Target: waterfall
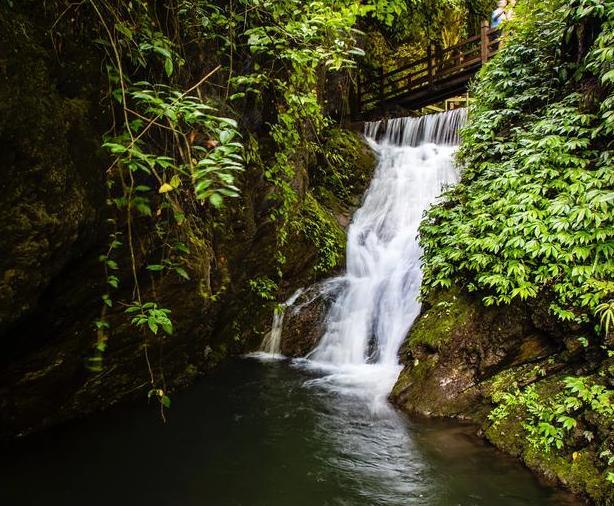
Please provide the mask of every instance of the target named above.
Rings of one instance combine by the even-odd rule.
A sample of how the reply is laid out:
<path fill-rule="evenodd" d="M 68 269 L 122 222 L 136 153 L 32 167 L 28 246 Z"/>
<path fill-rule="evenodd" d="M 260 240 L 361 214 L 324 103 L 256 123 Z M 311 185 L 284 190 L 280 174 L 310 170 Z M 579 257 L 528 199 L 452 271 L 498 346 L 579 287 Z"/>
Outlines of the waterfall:
<path fill-rule="evenodd" d="M 378 166 L 362 204 L 355 214 L 348 231 L 346 272 L 339 281 L 343 287 L 330 309 L 326 321 L 326 330 L 319 344 L 306 358 L 308 366 L 322 369 L 328 374 L 307 383 L 334 387 L 368 397 L 376 403 L 384 403 L 401 369 L 398 358 L 398 350 L 420 309 L 418 298 L 421 281 L 421 249 L 417 241 L 418 228 L 424 212 L 436 199 L 446 185 L 454 184 L 459 178 L 452 159 L 458 143 L 457 129 L 466 119 L 465 109 L 414 118 L 402 118 L 365 124 L 365 135 L 379 158 Z"/>
<path fill-rule="evenodd" d="M 266 334 L 261 344 L 259 353 L 251 354 L 253 356 L 258 356 L 261 358 L 284 358 L 281 354 L 281 338 L 283 326 L 283 322 L 286 309 L 294 304 L 298 298 L 303 292 L 304 288 L 299 288 L 283 303 L 278 305 L 275 309 L 273 317 L 272 329 Z"/>

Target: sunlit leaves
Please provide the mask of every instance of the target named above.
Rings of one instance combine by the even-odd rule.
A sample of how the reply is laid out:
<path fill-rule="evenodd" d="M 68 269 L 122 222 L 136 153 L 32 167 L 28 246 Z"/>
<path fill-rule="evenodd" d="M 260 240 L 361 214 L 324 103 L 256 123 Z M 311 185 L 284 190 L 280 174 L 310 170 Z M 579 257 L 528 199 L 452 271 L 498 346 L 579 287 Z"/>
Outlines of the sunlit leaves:
<path fill-rule="evenodd" d="M 425 252 L 425 288 L 447 286 L 454 280 L 466 281 L 475 289 L 485 292 L 485 305 L 506 303 L 515 298 L 528 299 L 537 297 L 545 290 L 552 290 L 557 296 L 550 309 L 563 320 L 585 321 L 588 315 L 598 316 L 598 308 L 612 299 L 614 289 L 608 281 L 613 278 L 614 225 L 612 212 L 614 173 L 612 159 L 613 144 L 609 126 L 614 109 L 613 88 L 609 83 L 601 92 L 609 97 L 603 102 L 596 101 L 577 84 L 591 81 L 591 72 L 606 74 L 614 61 L 614 52 L 607 49 L 614 43 L 610 28 L 614 25 L 614 11 L 603 11 L 603 30 L 581 64 L 562 63 L 557 52 L 566 31 L 581 19 L 579 6 L 591 3 L 583 0 L 575 0 L 569 6 L 539 5 L 521 22 L 515 24 L 507 42 L 495 59 L 486 66 L 474 89 L 476 100 L 471 112 L 469 125 L 464 129 L 459 161 L 464 171 L 461 184 L 447 193 L 443 202 L 428 212 L 421 228 L 421 239 Z M 574 75 L 574 82 L 565 81 Z"/>

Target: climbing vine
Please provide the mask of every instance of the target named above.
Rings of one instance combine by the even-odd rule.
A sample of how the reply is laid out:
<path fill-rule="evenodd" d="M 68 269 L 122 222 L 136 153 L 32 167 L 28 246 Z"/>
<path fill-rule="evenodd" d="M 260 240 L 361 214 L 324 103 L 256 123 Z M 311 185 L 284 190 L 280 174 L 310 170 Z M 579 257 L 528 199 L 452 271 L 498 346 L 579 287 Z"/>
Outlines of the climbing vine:
<path fill-rule="evenodd" d="M 99 44 L 107 51 L 107 70 L 109 81 L 109 98 L 117 104 L 113 108 L 116 120 L 103 145 L 112 159 L 107 175 L 111 216 L 108 221 L 111 227 L 109 249 L 100 259 L 104 266 L 108 288 L 102 296 L 102 311 L 96 322 L 97 336 L 94 354 L 88 358 L 90 370 L 100 371 L 111 327 L 107 312 L 116 304 L 122 307 L 131 324 L 143 333 L 172 335 L 174 329 L 171 310 L 163 306 L 156 295 L 154 275 L 163 276 L 173 274 L 184 280 L 191 279 L 186 258 L 190 253 L 188 212 L 196 205 L 219 208 L 226 198 L 236 197 L 239 191 L 235 184 L 235 174 L 243 169 L 243 148 L 236 120 L 220 116 L 212 102 L 203 95 L 201 88 L 219 68 L 215 68 L 187 89 L 177 75 L 185 62 L 179 44 L 173 40 L 159 21 L 156 6 L 144 1 L 135 1 L 113 5 L 102 1 L 90 0 L 89 5 L 97 16 L 101 29 Z M 146 338 L 144 350 L 151 381 L 149 396 L 158 398 L 162 411 L 171 404 L 161 378 L 155 375 L 148 356 Z M 123 248 L 128 252 L 130 276 L 122 278 L 117 252 Z M 145 295 L 141 287 L 144 273 L 149 273 L 154 288 Z M 127 278 L 131 287 L 114 296 Z M 131 293 L 131 298 L 126 300 L 125 293 Z"/>

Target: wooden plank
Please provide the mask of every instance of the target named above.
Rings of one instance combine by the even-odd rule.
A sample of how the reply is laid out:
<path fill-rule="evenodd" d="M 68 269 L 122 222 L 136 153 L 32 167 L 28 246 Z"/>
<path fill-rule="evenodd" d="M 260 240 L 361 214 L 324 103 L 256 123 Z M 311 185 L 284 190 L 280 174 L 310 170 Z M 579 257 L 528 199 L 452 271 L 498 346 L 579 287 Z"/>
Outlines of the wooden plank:
<path fill-rule="evenodd" d="M 481 44 L 480 42 L 481 50 L 481 55 L 482 63 L 485 63 L 488 59 L 488 49 L 489 33 L 488 35 L 489 27 L 487 21 L 482 21 L 481 26 Z"/>
<path fill-rule="evenodd" d="M 446 71 L 439 74 L 440 77 L 446 77 L 447 75 L 456 73 L 461 70 L 471 70 L 475 65 L 480 66 L 481 62 L 481 56 L 479 56 L 470 60 L 466 60 L 455 66 L 446 70 Z"/>
<path fill-rule="evenodd" d="M 423 68 L 423 69 L 418 70 L 409 74 L 402 75 L 402 76 L 393 80 L 387 81 L 389 82 L 385 85 L 387 86 L 396 84 L 407 80 L 411 81 L 417 76 L 423 73 L 427 72 L 427 68 Z"/>
<path fill-rule="evenodd" d="M 443 50 L 443 52 L 452 51 L 461 48 L 474 42 L 476 42 L 480 40 L 481 36 L 479 35 L 475 35 L 455 45 L 451 46 L 448 47 Z"/>

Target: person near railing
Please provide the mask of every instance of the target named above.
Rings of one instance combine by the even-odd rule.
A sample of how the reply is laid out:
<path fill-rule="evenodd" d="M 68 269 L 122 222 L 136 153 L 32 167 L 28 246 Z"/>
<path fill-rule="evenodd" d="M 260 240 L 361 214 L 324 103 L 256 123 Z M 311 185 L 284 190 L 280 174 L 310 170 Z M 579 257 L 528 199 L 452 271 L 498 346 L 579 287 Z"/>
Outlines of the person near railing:
<path fill-rule="evenodd" d="M 490 26 L 492 30 L 497 30 L 491 34 L 491 39 L 493 42 L 493 49 L 496 50 L 499 46 L 499 41 L 501 34 L 500 24 L 507 20 L 512 19 L 513 15 L 513 11 L 517 0 L 499 0 L 497 3 L 497 7 L 493 12 L 491 18 Z"/>
<path fill-rule="evenodd" d="M 493 12 L 491 18 L 491 29 L 497 29 L 501 23 L 507 19 L 507 9 L 506 11 L 507 4 L 507 0 L 499 0 L 497 3 L 497 8 Z"/>

